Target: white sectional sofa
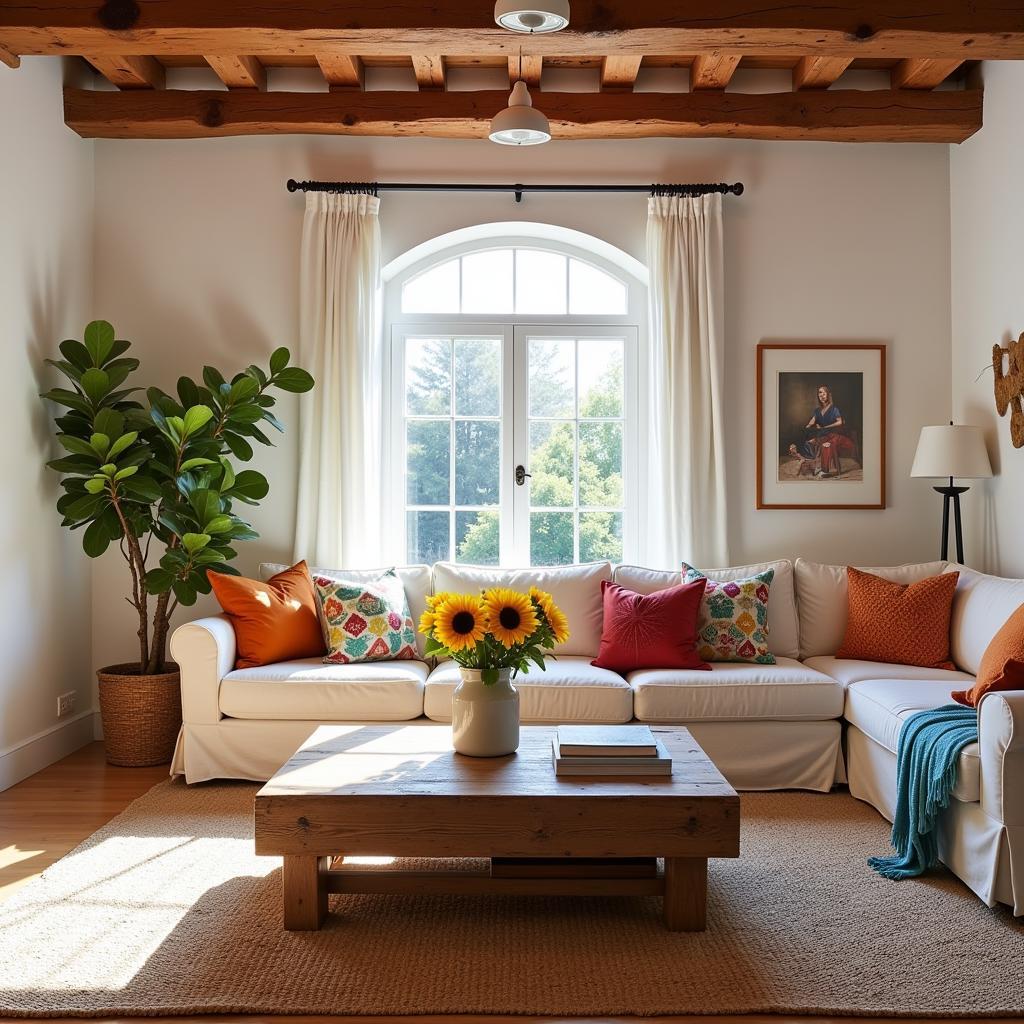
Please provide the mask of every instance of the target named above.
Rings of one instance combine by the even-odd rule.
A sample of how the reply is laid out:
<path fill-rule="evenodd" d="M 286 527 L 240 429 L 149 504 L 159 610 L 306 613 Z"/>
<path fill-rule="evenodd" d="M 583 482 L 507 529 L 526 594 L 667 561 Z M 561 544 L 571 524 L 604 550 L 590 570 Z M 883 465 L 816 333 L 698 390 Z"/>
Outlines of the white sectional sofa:
<path fill-rule="evenodd" d="M 769 644 L 776 665 L 713 663 L 711 671 L 643 670 L 624 676 L 590 665 L 599 647 L 602 620 L 601 581 L 611 579 L 643 593 L 679 583 L 680 574 L 606 563 L 548 569 L 502 570 L 448 564 L 399 568 L 414 619 L 419 619 L 429 593 L 445 590 L 471 591 L 496 583 L 524 589 L 534 585 L 551 592 L 568 617 L 572 634 L 545 671 L 518 677 L 523 722 L 641 722 L 685 724 L 738 790 L 800 789 L 825 792 L 840 782 L 891 820 L 895 807 L 896 751 L 901 724 L 912 712 L 949 703 L 951 690 L 969 688 L 991 637 L 1024 599 L 1024 580 L 1001 579 L 942 562 L 866 569 L 897 582 L 912 582 L 947 570 L 961 573 L 954 604 L 951 643 L 956 672 L 837 659 L 847 617 L 846 568 L 796 559 L 726 569 L 710 574 L 722 580 L 774 568 L 768 616 Z M 453 663 L 430 664 L 427 660 L 327 666 L 317 658 L 235 671 L 235 637 L 227 617 L 215 616 L 182 625 L 171 638 L 171 653 L 181 668 L 183 725 L 171 770 L 191 783 L 220 778 L 266 780 L 322 722 L 448 722 L 458 673 Z M 1024 692 L 988 694 L 980 710 L 980 741 L 963 751 L 954 799 L 943 818 L 939 847 L 943 861 L 990 906 L 1000 901 L 1024 915 Z M 371 580 L 380 573 L 316 568 L 325 575 Z M 286 567 L 262 565 L 264 579 Z"/>

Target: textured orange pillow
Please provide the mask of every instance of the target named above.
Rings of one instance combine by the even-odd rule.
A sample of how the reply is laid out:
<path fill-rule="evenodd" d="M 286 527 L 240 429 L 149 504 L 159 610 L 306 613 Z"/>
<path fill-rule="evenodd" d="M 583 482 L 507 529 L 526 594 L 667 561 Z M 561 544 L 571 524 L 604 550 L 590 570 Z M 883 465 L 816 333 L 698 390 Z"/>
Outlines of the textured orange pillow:
<path fill-rule="evenodd" d="M 969 690 L 953 692 L 951 696 L 956 702 L 976 708 L 984 695 L 991 691 L 1024 689 L 1024 605 L 1021 605 L 1006 621 L 992 639 L 985 652 L 980 663 L 974 687 Z"/>
<path fill-rule="evenodd" d="M 216 597 L 225 613 L 230 619 L 235 632 L 237 652 L 236 669 L 250 668 L 287 660 L 323 656 L 327 651 L 319 619 L 313 586 L 306 562 L 302 562 L 276 575 L 266 582 L 228 575 L 209 570 L 207 574 Z"/>
<path fill-rule="evenodd" d="M 848 619 L 844 641 L 835 657 L 902 664 L 941 669 L 955 669 L 950 659 L 949 641 L 951 608 L 959 574 L 955 572 L 941 574 L 907 585 L 895 583 L 848 566 Z"/>

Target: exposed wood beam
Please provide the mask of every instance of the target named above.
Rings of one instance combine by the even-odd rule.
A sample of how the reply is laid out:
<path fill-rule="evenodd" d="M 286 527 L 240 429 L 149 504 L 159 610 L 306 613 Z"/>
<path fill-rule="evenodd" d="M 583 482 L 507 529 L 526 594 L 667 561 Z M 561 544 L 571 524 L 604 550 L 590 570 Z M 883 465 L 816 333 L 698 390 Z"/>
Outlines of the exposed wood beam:
<path fill-rule="evenodd" d="M 845 141 L 963 142 L 983 124 L 981 90 L 917 91 L 908 90 L 832 91 L 766 94 L 718 92 L 676 93 L 545 93 L 543 106 L 557 139 L 580 139 L 662 137 L 719 137 Z M 301 93 L 238 91 L 191 91 L 109 92 L 67 88 L 64 93 L 66 123 L 83 137 L 126 138 L 189 138 L 268 134 L 324 134 L 482 139 L 492 117 L 508 100 L 504 91 L 424 93 L 419 92 Z"/>
<path fill-rule="evenodd" d="M 16 69 L 20 67 L 20 59 L 21 58 L 0 44 L 0 63 L 1 63 L 12 69 Z"/>
<path fill-rule="evenodd" d="M 324 77 L 327 81 L 331 90 L 360 90 L 364 88 L 365 76 L 365 70 L 363 62 L 359 56 L 339 54 L 319 54 L 315 57 Z"/>
<path fill-rule="evenodd" d="M 543 68 L 543 57 L 537 56 L 522 56 L 521 61 L 521 72 L 522 78 L 531 89 L 540 88 Z M 520 59 L 518 55 L 508 57 L 510 86 L 520 79 Z"/>
<path fill-rule="evenodd" d="M 740 55 L 716 53 L 697 54 L 691 66 L 690 77 L 690 90 L 721 90 L 727 87 L 740 61 Z"/>
<path fill-rule="evenodd" d="M 47 0 L 5 0 L 0 7 L 0 36 L 11 51 L 22 54 L 107 55 L 134 51 L 152 54 L 348 54 L 406 56 L 413 54 L 513 55 L 522 40 L 490 23 L 478 0 L 447 0 L 443 3 L 403 0 L 372 4 L 353 0 L 324 0 L 315 4 L 253 3 L 249 0 Z M 810 0 L 764 4 L 755 0 L 694 0 L 682 6 L 657 0 L 574 0 L 572 25 L 564 32 L 531 36 L 533 54 L 559 56 L 690 54 L 719 50 L 727 53 L 945 59 L 1024 59 L 1024 0 L 932 0 L 926 5 L 917 0 Z"/>
<path fill-rule="evenodd" d="M 962 62 L 955 60 L 940 60 L 922 58 L 903 60 L 893 69 L 891 79 L 893 88 L 906 89 L 933 89 L 955 72 Z"/>
<path fill-rule="evenodd" d="M 642 56 L 609 56 L 603 57 L 601 69 L 601 89 L 609 91 L 632 91 L 642 62 Z"/>
<path fill-rule="evenodd" d="M 228 88 L 265 90 L 267 85 L 266 70 L 257 58 L 250 56 L 209 56 L 205 58 L 213 70 Z"/>
<path fill-rule="evenodd" d="M 843 74 L 852 62 L 852 58 L 844 58 L 813 56 L 805 56 L 800 59 L 793 71 L 793 86 L 794 90 L 819 89 L 827 89 Z"/>
<path fill-rule="evenodd" d="M 447 86 L 446 71 L 444 57 L 439 55 L 414 55 L 411 59 L 417 83 L 420 90 L 430 91 L 445 90 Z"/>
<path fill-rule="evenodd" d="M 165 85 L 165 68 L 158 60 L 149 56 L 107 56 L 87 56 L 88 62 L 109 81 L 121 89 L 163 89 Z"/>

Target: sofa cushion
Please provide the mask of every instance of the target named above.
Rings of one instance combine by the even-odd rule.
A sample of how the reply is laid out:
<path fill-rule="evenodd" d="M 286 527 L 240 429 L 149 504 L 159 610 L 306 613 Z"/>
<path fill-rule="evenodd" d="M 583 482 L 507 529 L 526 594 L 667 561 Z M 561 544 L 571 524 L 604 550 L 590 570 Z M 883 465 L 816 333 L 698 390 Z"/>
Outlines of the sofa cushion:
<path fill-rule="evenodd" d="M 569 621 L 570 636 L 567 643 L 555 647 L 555 654 L 595 658 L 599 650 L 602 626 L 602 602 L 601 581 L 611 580 L 611 564 L 607 562 L 551 568 L 504 569 L 470 566 L 438 561 L 434 567 L 433 593 L 448 591 L 476 593 L 483 589 L 498 585 L 526 592 L 532 585 L 550 593 Z"/>
<path fill-rule="evenodd" d="M 323 663 L 322 659 L 305 659 L 234 671 L 224 677 L 220 685 L 219 706 L 223 715 L 240 719 L 337 722 L 358 721 L 403 721 L 419 717 L 423 710 L 423 689 L 430 668 L 423 662 L 411 660 L 340 665 Z"/>
<path fill-rule="evenodd" d="M 310 574 L 362 583 L 376 581 L 384 574 L 392 570 L 398 575 L 402 582 L 409 605 L 410 614 L 414 624 L 418 623 L 421 616 L 426 609 L 426 599 L 432 592 L 432 576 L 430 567 L 425 565 L 389 567 L 369 570 L 350 570 L 315 566 L 310 568 Z M 259 567 L 260 578 L 265 580 L 288 567 L 274 563 L 261 563 Z M 417 631 L 416 636 L 418 650 L 421 656 L 424 654 L 426 638 Z"/>
<path fill-rule="evenodd" d="M 973 682 L 973 677 L 957 670 L 942 670 L 917 666 L 850 659 L 841 659 L 834 656 L 820 656 L 807 659 L 806 665 L 837 680 L 845 687 L 860 681 L 881 678 L 907 680 L 934 680 L 952 688 L 961 688 Z"/>
<path fill-rule="evenodd" d="M 631 673 L 628 678 L 634 692 L 634 711 L 638 720 L 653 722 L 695 721 L 824 720 L 840 718 L 843 708 L 843 691 L 841 685 L 831 678 L 792 659 L 778 658 L 776 665 L 712 662 L 710 672 L 671 670 L 648 670 Z"/>
<path fill-rule="evenodd" d="M 780 657 L 795 659 L 799 653 L 799 627 L 795 594 L 793 562 L 786 560 L 777 560 L 742 566 L 700 571 L 712 581 L 726 582 L 752 576 L 770 569 L 774 571 L 768 604 L 768 650 Z M 682 580 L 682 573 L 657 570 L 628 565 L 618 565 L 614 572 L 614 581 L 642 594 L 679 584 Z"/>
<path fill-rule="evenodd" d="M 794 567 L 797 600 L 799 612 L 800 658 L 804 660 L 811 657 L 835 654 L 843 641 L 846 629 L 848 603 L 846 566 L 817 563 L 798 558 Z M 895 583 L 908 584 L 942 573 L 947 567 L 947 562 L 937 561 L 924 563 L 885 567 L 858 567 L 865 571 Z"/>
<path fill-rule="evenodd" d="M 959 570 L 960 575 L 956 592 L 954 596 L 951 623 L 951 654 L 958 667 L 972 674 L 977 674 L 984 654 L 994 636 L 1018 607 L 1024 603 L 1024 580 L 1003 578 L 979 573 L 962 566 L 950 566 L 951 570 Z"/>
<path fill-rule="evenodd" d="M 598 722 L 621 723 L 630 721 L 633 716 L 633 692 L 624 678 L 616 673 L 591 665 L 588 657 L 560 656 L 556 659 L 548 659 L 545 673 L 533 668 L 528 674 L 520 674 L 512 681 L 520 694 L 520 714 L 523 722 Z M 446 661 L 437 666 L 427 679 L 424 697 L 424 713 L 433 720 L 447 723 L 452 717 L 452 694 L 460 679 L 457 663 Z"/>
<path fill-rule="evenodd" d="M 847 720 L 874 741 L 894 754 L 898 752 L 899 733 L 905 720 L 915 712 L 950 704 L 948 683 L 941 679 L 875 678 L 856 682 L 847 688 L 845 714 Z M 976 742 L 967 746 L 960 755 L 958 780 L 952 794 L 960 801 L 970 803 L 980 801 L 980 745 Z M 877 666 L 882 669 L 897 666 Z"/>

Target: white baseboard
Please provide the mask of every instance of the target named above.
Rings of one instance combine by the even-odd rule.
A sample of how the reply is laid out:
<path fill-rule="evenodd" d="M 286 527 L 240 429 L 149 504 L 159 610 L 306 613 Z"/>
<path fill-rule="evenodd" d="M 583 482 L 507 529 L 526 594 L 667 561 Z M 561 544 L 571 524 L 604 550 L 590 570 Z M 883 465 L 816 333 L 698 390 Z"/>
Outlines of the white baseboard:
<path fill-rule="evenodd" d="M 0 751 L 0 791 L 5 790 L 95 740 L 99 714 L 90 709 L 82 712 L 7 749 Z"/>

